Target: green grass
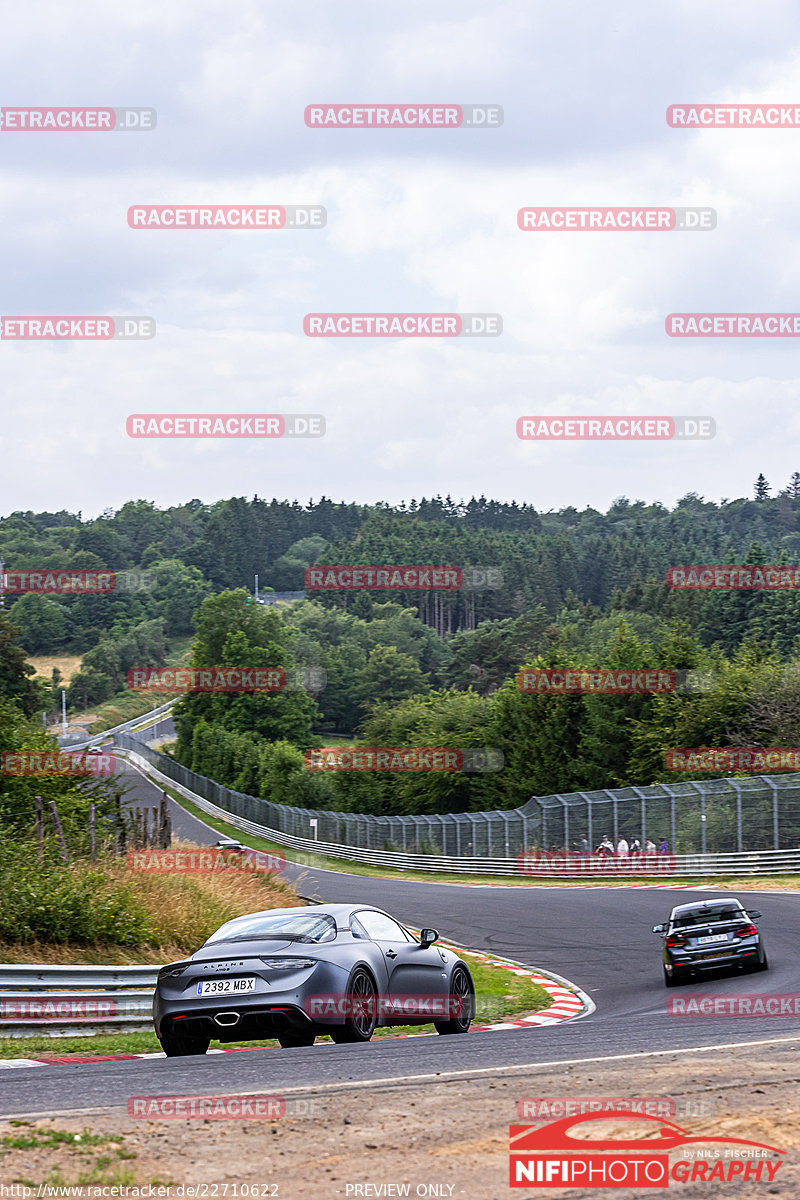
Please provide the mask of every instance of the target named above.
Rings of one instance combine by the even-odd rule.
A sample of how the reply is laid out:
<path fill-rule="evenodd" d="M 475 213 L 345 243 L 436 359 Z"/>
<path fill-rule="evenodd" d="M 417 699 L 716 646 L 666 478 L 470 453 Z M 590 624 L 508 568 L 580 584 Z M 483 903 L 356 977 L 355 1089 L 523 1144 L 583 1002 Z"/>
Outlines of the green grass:
<path fill-rule="evenodd" d="M 541 986 L 506 969 L 492 966 L 468 954 L 463 956 L 474 978 L 477 999 L 476 1024 L 493 1023 L 529 1015 L 551 1006 L 551 997 Z M 160 1045 L 153 1032 L 121 1033 L 111 1032 L 92 1036 L 63 1038 L 32 1037 L 0 1039 L 0 1059 L 149 1053 L 161 1051 Z M 376 1030 L 375 1038 L 432 1032 L 434 1026 L 430 1025 L 382 1027 Z M 257 1043 L 241 1042 L 226 1043 L 226 1048 L 259 1046 L 272 1047 L 279 1045 L 276 1040 L 262 1040 Z M 220 1043 L 212 1042 L 212 1048 L 220 1048 Z"/>
<path fill-rule="evenodd" d="M 54 1148 L 60 1145 L 79 1145 L 84 1148 L 105 1144 L 110 1141 L 122 1142 L 122 1137 L 118 1135 L 95 1135 L 86 1126 L 79 1135 L 70 1131 L 33 1127 L 24 1122 L 12 1122 L 19 1127 L 25 1127 L 27 1131 L 4 1136 L 0 1136 L 0 1147 L 7 1149 L 17 1149 Z"/>
<path fill-rule="evenodd" d="M 95 1134 L 85 1125 L 80 1132 L 73 1130 L 60 1130 L 50 1127 L 34 1126 L 32 1122 L 21 1120 L 10 1120 L 7 1125 L 15 1131 L 0 1137 L 0 1157 L 6 1176 L 5 1182 L 35 1188 L 41 1183 L 50 1185 L 51 1189 L 64 1189 L 84 1185 L 97 1185 L 130 1187 L 136 1183 L 135 1172 L 124 1160 L 136 1160 L 137 1154 L 124 1146 L 125 1135 L 117 1134 L 102 1135 Z M 15 1169 L 6 1161 L 13 1151 L 38 1151 L 42 1150 L 62 1151 L 63 1162 L 52 1167 L 45 1178 L 39 1181 L 22 1174 L 8 1174 Z M 64 1177 L 63 1167 L 67 1164 L 78 1172 L 70 1181 Z M 21 1169 L 30 1170 L 32 1164 L 24 1162 Z"/>
<path fill-rule="evenodd" d="M 158 1052 L 161 1048 L 154 1034 L 154 1032 L 128 1033 L 112 1032 L 95 1036 L 55 1038 L 41 1036 L 0 1039 L 0 1059 L 16 1058 L 59 1057 L 66 1055 L 110 1055 Z"/>

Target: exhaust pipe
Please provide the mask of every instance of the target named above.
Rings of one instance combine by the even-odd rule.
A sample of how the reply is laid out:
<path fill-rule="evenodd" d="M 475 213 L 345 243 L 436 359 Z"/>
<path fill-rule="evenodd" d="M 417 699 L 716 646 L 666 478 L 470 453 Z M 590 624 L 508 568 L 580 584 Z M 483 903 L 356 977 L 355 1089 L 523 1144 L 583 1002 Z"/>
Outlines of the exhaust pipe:
<path fill-rule="evenodd" d="M 237 1025 L 240 1019 L 240 1014 L 237 1012 L 223 1012 L 215 1015 L 214 1020 L 217 1025 L 221 1027 L 232 1027 Z"/>

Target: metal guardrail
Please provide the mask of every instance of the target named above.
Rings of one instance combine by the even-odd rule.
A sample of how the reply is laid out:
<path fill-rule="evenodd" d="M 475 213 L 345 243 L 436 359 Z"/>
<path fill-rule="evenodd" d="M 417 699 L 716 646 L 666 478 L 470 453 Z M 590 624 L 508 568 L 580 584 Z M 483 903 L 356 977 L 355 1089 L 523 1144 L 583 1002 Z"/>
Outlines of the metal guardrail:
<path fill-rule="evenodd" d="M 136 749 L 122 751 L 141 771 L 161 784 L 169 786 L 207 814 L 223 821 L 242 831 L 286 847 L 324 856 L 405 870 L 457 874 L 513 876 L 519 878 L 633 878 L 644 873 L 632 859 L 594 871 L 587 870 L 587 860 L 577 855 L 557 858 L 546 867 L 521 866 L 519 857 L 448 856 L 384 851 L 293 836 L 249 819 L 215 804 L 187 787 L 153 765 L 152 758 L 156 758 L 168 767 L 172 760 L 140 744 Z M 664 867 L 656 873 L 666 882 L 673 878 L 712 877 L 722 875 L 758 875 L 800 872 L 800 848 L 789 850 L 677 855 L 664 856 Z M 208 780 L 221 793 L 228 791 Z"/>
<path fill-rule="evenodd" d="M 299 600 L 303 600 L 307 598 L 307 593 L 304 589 L 297 591 L 261 592 L 256 598 L 260 605 L 271 606 L 280 603 L 290 603 Z"/>
<path fill-rule="evenodd" d="M 138 1032 L 151 1026 L 153 996 L 159 967 L 133 966 L 54 966 L 11 964 L 0 964 L 0 1037 L 47 1037 L 84 1036 L 112 1028 L 119 1032 Z"/>
<path fill-rule="evenodd" d="M 134 732 L 137 727 L 145 725 L 152 720 L 156 720 L 167 713 L 177 701 L 172 699 L 159 707 L 125 722 L 96 734 L 91 735 L 88 739 L 77 742 L 65 741 L 61 735 L 58 742 L 63 749 L 78 751 L 97 744 L 105 738 L 120 733 Z"/>
<path fill-rule="evenodd" d="M 45 989 L 89 989 L 120 990 L 124 989 L 154 987 L 160 966 L 60 966 L 17 964 L 0 964 L 0 988 Z"/>

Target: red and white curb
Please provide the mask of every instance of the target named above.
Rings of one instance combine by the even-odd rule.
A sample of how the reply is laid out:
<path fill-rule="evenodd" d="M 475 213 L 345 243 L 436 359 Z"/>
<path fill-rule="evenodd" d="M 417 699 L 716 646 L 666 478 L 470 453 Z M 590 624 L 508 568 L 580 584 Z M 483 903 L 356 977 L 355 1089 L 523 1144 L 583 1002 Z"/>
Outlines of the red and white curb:
<path fill-rule="evenodd" d="M 486 1024 L 472 1024 L 470 1032 L 486 1032 L 529 1028 L 556 1024 L 590 1013 L 595 1007 L 590 998 L 578 988 L 557 976 L 525 967 L 511 960 L 503 959 L 443 944 L 444 948 L 458 954 L 463 952 L 493 967 L 505 969 L 542 987 L 553 998 L 550 1006 L 531 1015 L 511 1021 Z M 163 1052 L 105 1055 L 72 1055 L 11 1059 L 0 1059 L 0 1070 L 5 1069 L 60 1065 L 76 1066 L 85 1064 L 142 1059 L 165 1058 Z M 209 1049 L 206 1054 L 240 1053 L 267 1048 L 259 1046 Z M 419 1034 L 398 1034 L 395 1038 L 435 1036 L 427 1031 Z"/>
<path fill-rule="evenodd" d="M 556 1024 L 592 1012 L 595 1006 L 588 996 L 573 985 L 555 975 L 546 975 L 539 971 L 525 967 L 511 960 L 496 958 L 472 951 L 468 951 L 471 956 L 494 967 L 508 970 L 519 977 L 528 979 L 541 987 L 551 996 L 553 1003 L 547 1008 L 525 1017 L 511 1021 L 480 1025 L 472 1024 L 471 1031 L 478 1032 L 517 1029 Z M 444 947 L 456 953 L 467 952 L 459 948 L 448 945 Z"/>

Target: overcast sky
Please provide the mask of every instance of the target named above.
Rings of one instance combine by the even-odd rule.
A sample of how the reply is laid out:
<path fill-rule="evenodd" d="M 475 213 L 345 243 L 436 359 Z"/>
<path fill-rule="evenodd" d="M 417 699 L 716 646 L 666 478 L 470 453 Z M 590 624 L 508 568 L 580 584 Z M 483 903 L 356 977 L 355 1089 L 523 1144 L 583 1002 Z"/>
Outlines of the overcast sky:
<path fill-rule="evenodd" d="M 750 494 L 761 470 L 776 492 L 800 466 L 799 339 L 669 339 L 663 321 L 670 311 L 798 312 L 800 130 L 670 129 L 666 106 L 688 101 L 800 103 L 800 12 L 789 0 L 673 0 L 671 4 L 440 0 L 402 4 L 191 0 L 58 3 L 30 0 L 4 20 L 0 56 L 1 106 L 154 106 L 159 124 L 153 133 L 0 132 L 0 314 L 148 315 L 158 323 L 155 339 L 128 343 L 1 342 L 0 512 L 64 508 L 90 516 L 141 496 L 162 505 L 239 495 L 396 501 L 437 493 L 529 502 L 541 509 L 608 505 L 618 496 L 671 503 L 690 490 L 712 499 Z M 317 441 L 133 440 L 125 432 L 126 416 L 138 412 L 321 413 L 328 433 Z M 717 422 L 715 440 L 691 443 L 522 443 L 515 422 L 526 415 L 709 415 Z M 719 223 L 713 232 L 522 233 L 515 219 L 520 206 L 701 205 L 715 208 Z M 310 339 L 302 331 L 306 312 L 500 312 L 505 332 L 495 339 Z M 487 103 L 503 105 L 505 124 L 495 129 L 308 129 L 305 105 L 324 102 Z M 130 204 L 324 204 L 329 221 L 323 230 L 133 230 L 125 218 Z"/>

